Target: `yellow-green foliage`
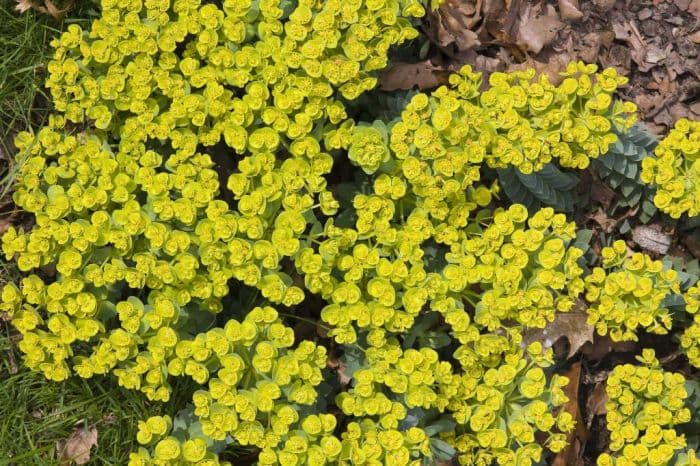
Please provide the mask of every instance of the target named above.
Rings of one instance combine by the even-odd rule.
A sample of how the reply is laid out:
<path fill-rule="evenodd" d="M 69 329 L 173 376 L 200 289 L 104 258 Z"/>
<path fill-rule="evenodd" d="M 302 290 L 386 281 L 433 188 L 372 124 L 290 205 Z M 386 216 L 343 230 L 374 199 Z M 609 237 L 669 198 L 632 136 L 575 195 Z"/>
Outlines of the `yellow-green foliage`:
<path fill-rule="evenodd" d="M 517 332 L 511 332 L 510 338 L 493 334 L 481 335 L 472 343 L 464 345 L 455 353 L 465 371 L 460 386 L 456 399 L 448 405 L 458 425 L 454 433 L 444 436 L 454 444 L 461 464 L 493 464 L 494 460 L 499 465 L 531 464 L 540 461 L 543 453 L 542 443 L 553 452 L 561 451 L 566 445 L 567 433 L 574 429 L 574 420 L 569 412 L 555 409 L 569 400 L 561 389 L 569 383 L 566 377 L 555 375 L 548 380 L 544 370 L 553 363 L 551 349 L 544 352 L 540 343 L 531 344 L 524 353 L 520 346 L 521 342 Z"/>
<path fill-rule="evenodd" d="M 646 158 L 642 161 L 642 168 L 641 179 L 644 183 L 656 185 L 657 191 L 654 200 L 655 205 L 661 210 L 674 218 L 679 218 L 683 213 L 687 213 L 690 217 L 700 214 L 700 122 L 681 119 L 675 125 L 668 135 L 659 143 L 655 150 L 655 156 Z"/>
<path fill-rule="evenodd" d="M 602 248 L 602 267 L 597 267 L 585 278 L 586 298 L 590 304 L 588 311 L 588 322 L 596 327 L 598 334 L 603 335 L 609 334 L 613 341 L 637 341 L 636 330 L 641 327 L 648 332 L 658 334 L 666 334 L 672 328 L 671 316 L 668 309 L 664 308 L 662 303 L 669 294 L 680 293 L 680 285 L 675 269 L 663 270 L 662 261 L 655 261 L 643 253 L 634 253 L 627 258 L 627 246 L 623 240 L 618 240 L 610 247 Z"/>
<path fill-rule="evenodd" d="M 219 464 L 216 442 L 255 447 L 260 465 L 359 464 L 418 465 L 441 450 L 456 454 L 462 464 L 530 465 L 563 448 L 574 421 L 564 410 L 566 377 L 551 375 L 552 352 L 535 343 L 523 349 L 522 329 L 545 326 L 559 312 L 568 312 L 585 287 L 579 249 L 572 246 L 576 225 L 550 208 L 528 213 L 524 206 L 491 207 L 500 187 L 482 181 L 482 168 L 515 167 L 527 174 L 552 161 L 581 169 L 616 141 L 611 125 L 630 127 L 635 106 L 612 101 L 612 94 L 626 79 L 583 63 L 569 65 L 559 86 L 531 71 L 491 74 L 487 91 L 481 91 L 481 76 L 466 66 L 432 94 L 416 94 L 395 122 L 356 122 L 348 118 L 343 103 L 376 86 L 375 71 L 386 66 L 388 48 L 418 35 L 410 20 L 425 14 L 418 0 L 260 0 L 224 0 L 222 7 L 193 0 L 102 0 L 102 14 L 87 32 L 72 24 L 58 40 L 47 83 L 58 112 L 36 134 L 22 133 L 16 143 L 26 161 L 19 172 L 15 202 L 37 219 L 30 231 L 12 227 L 3 237 L 3 251 L 27 276 L 2 290 L 2 305 L 21 334 L 26 364 L 53 380 L 111 374 L 122 384 L 160 402 L 171 398 L 171 378 L 187 377 L 200 386 L 192 395 L 194 418 L 187 433 L 166 415 L 142 421 L 130 465 Z M 284 321 L 310 293 L 324 302 L 321 318 L 334 342 L 359 354 L 350 385 L 320 401 L 327 348 L 311 341 L 298 341 Z M 633 269 L 634 257 L 626 270 L 642 275 L 634 287 L 651 280 L 654 290 L 639 296 L 603 272 L 603 287 L 620 286 L 652 313 L 635 317 L 648 330 L 667 323 L 656 296 L 675 279 L 643 258 L 645 270 Z M 371 187 L 351 198 L 349 223 L 335 217 L 341 205 L 326 177 L 344 156 L 371 177 Z M 437 349 L 414 347 L 417 320 L 432 316 L 438 319 L 451 348 L 449 359 Z M 223 298 L 248 286 L 260 294 L 240 309 L 224 309 Z M 322 407 L 334 403 L 344 413 L 342 424 Z M 587 278 L 590 295 L 601 283 Z M 219 175 L 230 172 L 223 188 Z"/>
<path fill-rule="evenodd" d="M 610 432 L 610 454 L 606 453 L 599 456 L 597 462 L 598 466 L 662 466 L 670 464 L 675 452 L 686 447 L 685 436 L 677 433 L 674 427 L 690 421 L 692 412 L 685 405 L 688 394 L 685 388 L 685 379 L 682 374 L 664 371 L 656 358 L 653 350 L 645 349 L 638 359 L 643 365 L 637 366 L 626 364 L 616 366 L 607 378 L 606 391 L 609 399 L 606 403 L 607 415 L 607 427 Z M 690 451 L 690 462 L 679 461 L 673 464 L 696 464 L 695 455 Z"/>
<path fill-rule="evenodd" d="M 607 152 L 608 146 L 617 140 L 611 130 L 612 122 L 630 126 L 634 120 L 622 116 L 636 109 L 632 103 L 612 103 L 612 93 L 628 80 L 610 68 L 596 75 L 597 66 L 571 63 L 562 75 L 566 78 L 557 86 L 551 84 L 545 75 L 535 76 L 534 70 L 510 73 L 492 73 L 489 78 L 489 89 L 481 93 L 481 75 L 466 67 L 450 78 L 450 88 L 444 87 L 432 93 L 430 97 L 420 94 L 412 100 L 391 132 L 391 149 L 406 166 L 428 164 L 438 180 L 450 178 L 466 186 L 478 180 L 478 167 L 484 162 L 491 167 L 505 167 L 511 165 L 526 173 L 539 170 L 545 164 L 556 158 L 563 167 L 586 168 L 591 160 Z M 467 151 L 455 150 L 464 145 Z M 404 172 L 410 179 L 411 170 Z"/>
<path fill-rule="evenodd" d="M 687 290 L 684 296 L 685 303 L 687 312 L 692 315 L 693 321 L 684 332 L 681 337 L 680 344 L 687 356 L 691 364 L 696 367 L 700 368 L 700 283 Z"/>

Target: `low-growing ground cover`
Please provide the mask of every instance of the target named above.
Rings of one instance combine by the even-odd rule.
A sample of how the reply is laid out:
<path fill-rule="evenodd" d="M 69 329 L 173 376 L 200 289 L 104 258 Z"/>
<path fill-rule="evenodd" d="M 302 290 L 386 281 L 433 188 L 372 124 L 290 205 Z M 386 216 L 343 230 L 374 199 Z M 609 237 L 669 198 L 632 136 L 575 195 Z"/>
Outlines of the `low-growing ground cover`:
<path fill-rule="evenodd" d="M 52 38 L 53 58 L 45 67 L 50 110 L 42 122 L 29 121 L 15 137 L 17 169 L 8 171 L 18 220 L 8 224 L 2 242 L 4 257 L 18 273 L 5 281 L 1 307 L 17 334 L 7 328 L 6 392 L 37 421 L 10 408 L 2 427 L 30 444 L 26 452 L 8 444 L 9 461 L 89 460 L 127 464 L 433 464 L 454 461 L 467 465 L 596 464 L 695 464 L 698 435 L 696 371 L 700 348 L 697 262 L 667 255 L 663 225 L 695 235 L 700 201 L 700 123 L 681 118 L 660 142 L 636 123 L 636 104 L 619 99 L 618 89 L 628 81 L 614 69 L 574 61 L 562 68 L 556 81 L 532 69 L 483 75 L 468 65 L 453 68 L 444 84 L 417 91 L 382 92 L 375 87 L 391 56 L 425 48 L 420 26 L 426 7 L 416 0 L 358 1 L 291 1 L 103 0 L 93 18 L 64 25 L 64 32 Z M 588 175 L 630 209 L 623 221 L 591 230 L 579 215 L 593 204 L 580 189 Z M 581 368 L 603 386 L 584 420 L 581 400 L 587 399 Z M 65 447 L 78 431 L 86 435 L 80 457 Z"/>

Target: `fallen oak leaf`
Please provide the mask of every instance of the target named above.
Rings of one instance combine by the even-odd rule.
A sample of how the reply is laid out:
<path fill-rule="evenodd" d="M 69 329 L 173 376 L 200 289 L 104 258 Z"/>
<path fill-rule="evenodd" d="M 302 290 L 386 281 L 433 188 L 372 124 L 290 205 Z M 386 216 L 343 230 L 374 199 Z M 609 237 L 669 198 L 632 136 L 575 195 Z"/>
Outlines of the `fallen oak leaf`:
<path fill-rule="evenodd" d="M 86 463 L 90 460 L 90 453 L 93 446 L 97 446 L 97 440 L 98 434 L 97 430 L 94 426 L 88 430 L 83 427 L 76 430 L 67 440 L 58 442 L 57 447 L 59 460 L 62 466 L 67 466 L 72 462 L 78 465 L 82 465 Z"/>
<path fill-rule="evenodd" d="M 606 12 L 613 8 L 615 4 L 616 0 L 593 0 L 593 2 L 597 8 L 604 12 Z"/>
<path fill-rule="evenodd" d="M 551 5 L 546 5 L 544 12 L 541 14 L 536 13 L 534 7 L 528 4 L 521 15 L 518 33 L 518 43 L 528 51 L 537 54 L 556 37 L 557 33 L 566 25 L 560 20 L 555 8 Z"/>
<path fill-rule="evenodd" d="M 579 48 L 578 53 L 579 58 L 585 62 L 594 63 L 598 61 L 601 48 L 608 48 L 613 43 L 615 36 L 612 31 L 589 32 L 579 38 L 580 43 L 578 44 Z"/>
<path fill-rule="evenodd" d="M 482 0 L 471 1 L 465 0 L 447 0 L 442 2 L 439 8 L 430 14 L 431 35 L 434 35 L 437 42 L 442 48 L 454 44 L 458 50 L 463 51 L 469 50 L 481 44 L 478 35 L 473 29 L 481 20 L 481 6 Z"/>
<path fill-rule="evenodd" d="M 522 0 L 506 0 L 504 1 L 488 1 L 484 3 L 484 25 L 487 32 L 499 42 L 508 46 L 515 44 L 517 35 L 517 26 L 519 22 L 520 12 L 523 7 Z M 513 47 L 508 47 L 512 52 L 519 51 Z"/>
<path fill-rule="evenodd" d="M 595 328 L 587 322 L 588 317 L 584 308 L 585 304 L 581 301 L 578 301 L 574 309 L 567 313 L 558 313 L 553 321 L 547 324 L 544 329 L 530 329 L 525 332 L 523 336 L 523 345 L 527 345 L 535 341 L 539 341 L 546 348 L 550 348 L 561 338 L 565 337 L 569 342 L 570 346 L 567 358 L 571 357 L 582 347 L 589 342 L 593 343 Z"/>
<path fill-rule="evenodd" d="M 575 422 L 576 427 L 567 435 L 567 446 L 557 454 L 552 463 L 553 466 L 578 466 L 584 464 L 582 456 L 583 446 L 588 438 L 589 434 L 584 424 L 579 404 L 579 392 L 581 377 L 581 362 L 574 363 L 566 374 L 570 382 L 563 389 L 569 400 L 562 407 L 563 410 L 570 413 Z"/>
<path fill-rule="evenodd" d="M 645 59 L 646 55 L 646 44 L 636 28 L 633 21 L 626 21 L 624 22 L 615 22 L 612 24 L 614 33 L 617 40 L 623 41 L 628 43 L 630 50 L 630 56 L 635 63 L 640 67 L 647 66 Z M 645 71 L 650 70 L 645 67 Z"/>
<path fill-rule="evenodd" d="M 414 63 L 397 62 L 379 75 L 379 88 L 385 91 L 408 90 L 416 87 L 420 90 L 434 88 L 449 82 L 449 71 L 434 65 L 428 60 L 422 62 Z"/>
<path fill-rule="evenodd" d="M 555 85 L 560 83 L 564 78 L 559 74 L 566 69 L 567 64 L 574 59 L 568 52 L 561 52 L 563 53 L 551 54 L 544 53 L 537 57 L 537 60 L 530 58 L 521 63 L 510 66 L 507 69 L 508 72 L 519 70 L 526 70 L 533 67 L 538 73 L 545 74 L 549 77 L 550 82 Z M 547 61 L 539 61 L 544 59 Z M 549 55 L 546 57 L 543 55 Z"/>
<path fill-rule="evenodd" d="M 14 219 L 14 216 L 8 216 L 8 217 L 0 219 L 0 235 L 4 234 L 9 228 L 12 224 Z"/>
<path fill-rule="evenodd" d="M 603 208 L 603 209 L 608 210 L 617 196 L 614 190 L 602 181 L 601 181 L 599 177 L 594 177 L 591 186 L 590 193 L 591 199 L 599 203 Z"/>

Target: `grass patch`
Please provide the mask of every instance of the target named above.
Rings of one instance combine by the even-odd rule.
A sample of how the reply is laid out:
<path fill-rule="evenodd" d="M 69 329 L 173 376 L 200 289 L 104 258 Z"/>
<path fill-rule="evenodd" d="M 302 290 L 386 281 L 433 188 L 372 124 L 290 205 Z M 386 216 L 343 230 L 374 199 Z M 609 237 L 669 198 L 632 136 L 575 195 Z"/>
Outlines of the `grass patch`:
<path fill-rule="evenodd" d="M 140 393 L 120 388 L 112 377 L 86 380 L 75 377 L 63 383 L 49 382 L 39 373 L 32 372 L 23 367 L 17 347 L 18 335 L 8 322 L 0 321 L 0 465 L 58 465 L 56 443 L 67 438 L 79 427 L 96 428 L 98 432 L 98 447 L 92 450 L 90 465 L 126 465 L 129 453 L 134 448 L 137 421 L 152 415 L 170 412 L 183 400 L 175 400 L 167 405 L 149 403 Z M 0 1 L 0 41 L 3 45 L 3 52 L 0 56 L 0 224 L 16 219 L 16 211 L 10 199 L 17 166 L 13 141 L 17 132 L 30 128 L 36 129 L 42 126 L 51 110 L 49 96 L 43 86 L 47 64 L 54 52 L 49 43 L 69 23 L 78 23 L 87 28 L 92 2 L 85 0 L 68 13 L 72 18 L 59 23 L 49 16 L 31 11 L 20 14 L 14 11 L 14 0 Z M 0 286 L 20 278 L 14 265 L 0 257 Z"/>
<path fill-rule="evenodd" d="M 15 0 L 5 0 L 0 3 L 0 41 L 3 45 L 3 52 L 0 57 L 0 199 L 6 199 L 10 193 L 16 167 L 13 159 L 15 152 L 13 141 L 17 132 L 29 128 L 39 128 L 46 120 L 51 109 L 49 96 L 43 85 L 46 75 L 46 66 L 54 52 L 49 44 L 69 23 L 77 23 L 84 27 L 89 26 L 89 18 L 95 14 L 94 10 L 95 4 L 90 0 L 81 0 L 67 13 L 71 16 L 59 23 L 48 15 L 29 10 L 22 14 L 14 10 Z"/>
<path fill-rule="evenodd" d="M 2 323 L 3 332 L 0 336 L 0 465 L 26 465 L 59 466 L 57 443 L 68 438 L 79 427 L 96 428 L 98 432 L 98 446 L 92 449 L 90 465 L 125 465 L 128 461 L 129 453 L 137 447 L 135 439 L 138 421 L 154 415 L 175 414 L 190 401 L 189 395 L 192 391 L 191 382 L 181 379 L 174 381 L 173 397 L 169 403 L 151 403 L 139 392 L 120 388 L 112 377 L 97 377 L 87 380 L 75 377 L 60 383 L 47 381 L 42 374 L 21 367 L 21 357 L 16 347 L 17 332 L 12 331 L 8 323 Z"/>
<path fill-rule="evenodd" d="M 0 464 L 27 464 L 58 465 L 56 444 L 60 441 L 68 438 L 78 426 L 96 427 L 98 434 L 98 447 L 92 451 L 90 464 L 111 465 L 124 465 L 128 460 L 128 455 L 133 447 L 138 419 L 148 417 L 151 412 L 160 411 L 161 406 L 149 406 L 146 400 L 137 393 L 117 387 L 111 379 L 99 379 L 85 380 L 74 378 L 62 383 L 49 382 L 40 374 L 20 368 L 17 373 L 11 374 L 21 362 L 11 342 L 12 335 L 7 333 L 0 341 L 0 347 L 5 356 L 0 374 Z"/>

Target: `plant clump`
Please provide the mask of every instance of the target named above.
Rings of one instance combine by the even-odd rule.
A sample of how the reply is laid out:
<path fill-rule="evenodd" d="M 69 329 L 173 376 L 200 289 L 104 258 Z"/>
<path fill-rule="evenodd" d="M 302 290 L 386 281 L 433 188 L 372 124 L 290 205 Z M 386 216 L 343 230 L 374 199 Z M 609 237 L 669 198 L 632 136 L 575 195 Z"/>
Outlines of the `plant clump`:
<path fill-rule="evenodd" d="M 642 163 L 641 179 L 644 183 L 656 186 L 656 193 L 654 197 L 654 202 L 657 207 L 674 218 L 678 218 L 686 212 L 690 217 L 700 215 L 700 157 L 700 122 L 681 119 L 675 125 L 667 136 L 659 142 L 654 151 L 655 156 L 645 158 Z"/>
<path fill-rule="evenodd" d="M 122 385 L 160 403 L 172 398 L 176 377 L 191 380 L 191 411 L 142 419 L 129 465 L 230 464 L 218 455 L 227 445 L 250 448 L 260 465 L 384 464 L 413 466 L 456 457 L 463 465 L 531 465 L 564 449 L 575 420 L 565 409 L 567 377 L 556 374 L 553 350 L 522 336 L 527 329 L 543 329 L 585 293 L 597 331 L 632 340 L 638 330 L 660 333 L 671 328 L 669 313 L 659 306 L 668 292 L 680 292 L 674 274 L 641 253 L 626 260 L 619 244 L 604 250 L 604 265 L 586 276 L 575 223 L 549 206 L 535 210 L 500 200 L 501 188 L 488 171 L 507 167 L 528 175 L 552 164 L 581 169 L 606 152 L 635 121 L 635 104 L 613 100 L 613 94 L 627 79 L 585 63 L 570 63 L 557 86 L 533 70 L 492 74 L 484 91 L 481 76 L 466 65 L 434 92 L 413 94 L 396 119 L 385 122 L 350 118 L 347 103 L 373 90 L 391 48 L 418 36 L 414 20 L 426 14 L 418 0 L 226 0 L 220 5 L 192 0 L 103 0 L 101 17 L 86 31 L 72 24 L 56 42 L 47 82 L 56 110 L 45 127 L 18 135 L 17 146 L 24 161 L 13 200 L 36 219 L 32 228 L 10 227 L 2 239 L 3 252 L 25 274 L 20 282 L 3 287 L 1 306 L 21 333 L 25 364 L 54 381 L 111 374 Z M 342 353 L 347 384 L 332 383 L 328 359 Z M 350 194 L 333 180 L 347 167 L 368 181 L 351 185 Z M 292 324 L 309 319 L 324 337 L 305 337 Z M 683 343 L 692 359 L 694 343 Z M 688 329 L 686 341 L 698 341 Z"/>

